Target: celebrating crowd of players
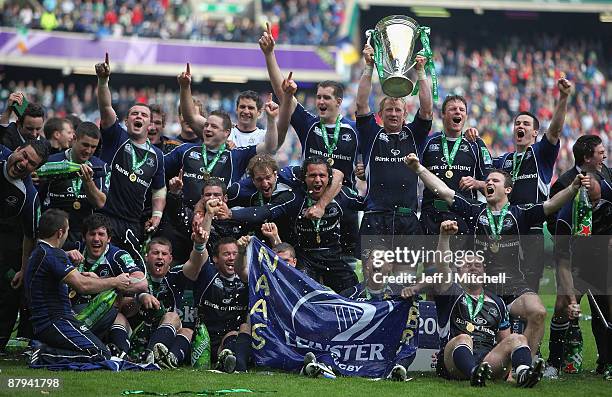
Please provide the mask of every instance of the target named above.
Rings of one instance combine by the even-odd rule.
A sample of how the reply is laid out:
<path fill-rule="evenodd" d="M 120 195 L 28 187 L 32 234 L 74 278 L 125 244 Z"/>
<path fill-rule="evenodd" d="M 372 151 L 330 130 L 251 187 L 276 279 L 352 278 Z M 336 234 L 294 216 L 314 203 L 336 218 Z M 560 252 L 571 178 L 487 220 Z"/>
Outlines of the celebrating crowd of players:
<path fill-rule="evenodd" d="M 489 376 L 506 379 L 511 369 L 519 387 L 533 387 L 546 369 L 538 353 L 544 332 L 546 310 L 537 293 L 544 263 L 543 222 L 556 227 L 556 255 L 559 294 L 552 323 L 548 374 L 561 370 L 565 332 L 580 313 L 576 302 L 589 290 L 600 317 L 592 320 L 599 354 L 597 370 L 612 378 L 612 347 L 609 322 L 612 315 L 607 235 L 612 213 L 611 173 L 604 164 L 606 151 L 597 135 L 583 135 L 574 144 L 575 167 L 560 177 L 550 191 L 571 85 L 564 77 L 557 81 L 560 94 L 551 124 L 543 135 L 536 115 L 523 111 L 514 117 L 515 151 L 492 156 L 475 128 L 465 128 L 467 103 L 461 95 L 448 96 L 442 104 L 443 131 L 431 132 L 434 102 L 424 68 L 427 58 L 416 56 L 420 108 L 408 124 L 404 98 L 383 97 L 375 114 L 369 107 L 375 51 L 367 44 L 363 52 L 366 66 L 358 86 L 356 121 L 341 116 L 343 85 L 329 80 L 317 84 L 317 116 L 310 113 L 294 98 L 298 88 L 290 73 L 284 77 L 275 59 L 273 38 L 268 27 L 259 40 L 273 90 L 280 105 L 249 90 L 240 94 L 236 102 L 236 123 L 221 109 L 203 115 L 201 103 L 191 95 L 190 65 L 177 77 L 180 90 L 179 120 L 183 131 L 175 140 L 162 135 L 166 117 L 160 106 L 135 103 L 121 121 L 113 109 L 109 84 L 112 67 L 108 57 L 96 66 L 100 125 L 80 120 L 45 118 L 44 110 L 20 93 L 12 93 L 1 119 L 0 176 L 1 293 L 0 348 L 6 345 L 20 310 L 20 334 L 44 342 L 31 361 L 49 362 L 68 357 L 76 361 L 95 361 L 117 356 L 174 368 L 189 360 L 194 328 L 204 323 L 210 336 L 213 359 L 223 371 L 246 370 L 249 362 L 248 277 L 243 255 L 251 234 L 261 238 L 292 266 L 337 292 L 354 298 L 381 299 L 392 295 L 411 298 L 422 289 L 436 298 L 442 348 L 438 360 L 439 374 L 452 379 L 467 379 L 481 387 Z M 411 286 L 380 285 L 372 281 L 371 251 L 405 245 L 416 249 L 420 243 L 432 249 L 481 250 L 484 258 L 455 269 L 452 263 L 431 263 L 442 273 L 506 273 L 505 284 L 457 283 Z M 589 238 L 575 238 L 574 199 L 582 186 L 586 188 L 594 211 Z M 90 328 L 74 317 L 107 289 L 119 293 L 110 310 Z M 279 168 L 274 156 L 292 126 L 302 147 L 303 166 Z M 35 173 L 44 163 L 67 161 L 79 164 L 80 171 L 68 178 L 43 178 Z M 359 285 L 354 264 L 364 256 L 366 280 Z M 510 317 L 521 319 L 525 325 L 522 335 L 510 333 Z M 356 177 L 368 182 L 365 197 L 355 194 Z M 385 271 L 399 273 L 415 270 L 391 262 Z M 257 121 L 265 113 L 267 130 L 257 128 Z M 421 236 L 441 236 L 433 247 Z M 140 330 L 143 324 L 154 324 L 143 338 Z M 419 178 L 425 184 L 421 201 L 419 197 Z"/>

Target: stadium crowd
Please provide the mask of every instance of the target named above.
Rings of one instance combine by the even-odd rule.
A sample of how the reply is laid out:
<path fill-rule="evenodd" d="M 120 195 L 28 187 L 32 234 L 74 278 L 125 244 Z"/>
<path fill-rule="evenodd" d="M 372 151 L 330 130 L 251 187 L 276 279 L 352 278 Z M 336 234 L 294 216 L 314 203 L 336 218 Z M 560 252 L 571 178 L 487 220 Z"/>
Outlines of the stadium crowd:
<path fill-rule="evenodd" d="M 256 42 L 261 27 L 250 17 L 244 13 L 212 17 L 193 9 L 190 1 L 150 0 L 143 1 L 125 0 L 118 1 L 46 0 L 41 2 L 35 1 L 8 0 L 3 2 L 1 25 L 20 28 L 87 33 L 94 34 L 97 38 L 109 37 L 128 37 L 132 36 L 201 41 L 230 42 Z M 262 4 L 262 12 L 261 19 L 271 21 L 273 33 L 277 42 L 284 44 L 309 45 L 330 45 L 335 43 L 337 32 L 344 17 L 344 2 L 339 0 L 327 1 L 292 0 L 288 1 L 264 0 Z"/>
<path fill-rule="evenodd" d="M 353 83 L 319 82 L 315 97 L 303 96 L 293 74 L 282 74 L 274 54 L 278 32 L 269 24 L 258 40 L 274 96 L 245 90 L 230 101 L 219 93 L 192 92 L 190 64 L 177 76 L 178 90 L 158 92 L 153 88 L 111 90 L 112 57 L 94 65 L 98 81 L 79 93 L 71 82 L 49 88 L 42 83 L 18 82 L 3 86 L 4 111 L 0 117 L 0 186 L 0 227 L 3 313 L 0 318 L 0 348 L 7 344 L 20 309 L 19 334 L 33 339 L 28 364 L 39 367 L 69 360 L 95 362 L 115 357 L 171 368 L 201 359 L 203 337 L 210 339 L 210 359 L 226 372 L 248 370 L 252 338 L 261 338 L 249 324 L 249 267 L 245 255 L 253 235 L 263 240 L 282 260 L 277 266 L 293 266 L 311 279 L 350 299 L 373 302 L 397 297 L 413 300 L 425 293 L 435 298 L 440 335 L 437 374 L 483 387 L 489 378 L 513 379 L 519 387 L 534 387 L 545 373 L 552 378 L 580 367 L 579 354 L 566 355 L 567 334 L 577 323 L 580 299 L 589 291 L 593 299 L 593 329 L 599 353 L 597 372 L 612 380 L 611 330 L 602 325 L 611 314 L 608 249 L 612 208 L 612 175 L 605 164 L 609 147 L 602 74 L 587 47 L 582 57 L 554 51 L 518 52 L 513 49 L 468 51 L 448 44 L 440 46 L 437 65 L 443 75 L 466 74 L 466 84 L 441 90 L 445 101 L 439 106 L 434 103 L 423 56 L 416 56 L 417 96 L 409 100 L 382 95 L 372 78 L 375 65 L 373 48 L 366 44 Z M 424 264 L 426 273 L 467 275 L 456 282 L 381 285 L 376 276 L 415 272 L 395 260 L 375 267 L 376 254 L 403 245 L 417 251 L 422 245 L 440 252 L 469 249 L 483 254 L 460 266 L 440 258 Z M 544 333 L 546 310 L 537 292 L 544 265 L 543 227 L 546 220 L 555 233 L 559 291 L 551 326 L 550 355 L 546 363 L 538 352 Z M 318 362 L 315 349 L 304 354 L 304 374 L 312 376 L 333 372 L 328 365 Z M 404 381 L 412 360 L 400 358 L 384 376 Z M 298 166 L 281 166 L 277 152 L 289 138 L 298 149 L 286 157 Z M 486 274 L 504 274 L 504 282 L 478 282 Z M 166 136 L 166 128 L 176 120 L 181 127 L 178 136 Z M 356 261 L 363 260 L 364 282 L 359 282 L 355 270 Z M 367 190 L 361 197 L 355 190 L 357 179 L 366 180 Z M 511 333 L 511 318 L 522 325 L 522 332 Z M 563 171 L 553 185 L 555 165 Z M 256 124 L 265 118 L 265 130 Z"/>

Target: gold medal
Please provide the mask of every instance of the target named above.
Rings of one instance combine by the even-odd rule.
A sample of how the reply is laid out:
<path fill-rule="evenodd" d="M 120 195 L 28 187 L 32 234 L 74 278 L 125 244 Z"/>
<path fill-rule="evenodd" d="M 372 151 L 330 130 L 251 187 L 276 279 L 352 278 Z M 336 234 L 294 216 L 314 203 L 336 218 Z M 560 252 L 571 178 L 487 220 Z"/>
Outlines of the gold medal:
<path fill-rule="evenodd" d="M 77 295 L 75 294 L 77 294 L 75 290 L 71 290 L 68 295 L 69 298 L 72 299 Z"/>
<path fill-rule="evenodd" d="M 137 179 L 137 177 L 135 173 L 131 173 L 129 176 L 129 180 L 132 182 L 135 182 Z"/>
<path fill-rule="evenodd" d="M 500 249 L 499 243 L 495 242 L 494 242 L 490 244 L 490 248 L 491 252 L 495 253 L 499 252 L 499 247 Z"/>
<path fill-rule="evenodd" d="M 316 239 L 317 244 L 320 244 L 321 242 L 320 234 L 318 233 L 317 232 Z"/>
<path fill-rule="evenodd" d="M 327 159 L 327 163 L 331 166 L 335 165 L 334 164 L 334 159 L 330 157 L 328 158 Z"/>
<path fill-rule="evenodd" d="M 207 171 L 206 170 L 203 174 L 203 179 L 204 181 L 208 181 L 210 178 L 211 177 L 209 172 Z"/>
<path fill-rule="evenodd" d="M 445 174 L 446 178 L 451 179 L 453 176 L 454 175 L 452 170 L 447 170 Z"/>
<path fill-rule="evenodd" d="M 470 322 L 467 322 L 466 326 L 466 330 L 471 333 L 475 330 L 475 326 Z"/>
<path fill-rule="evenodd" d="M 74 201 L 72 206 L 75 210 L 79 210 L 81 207 L 81 203 L 77 200 L 78 201 Z"/>

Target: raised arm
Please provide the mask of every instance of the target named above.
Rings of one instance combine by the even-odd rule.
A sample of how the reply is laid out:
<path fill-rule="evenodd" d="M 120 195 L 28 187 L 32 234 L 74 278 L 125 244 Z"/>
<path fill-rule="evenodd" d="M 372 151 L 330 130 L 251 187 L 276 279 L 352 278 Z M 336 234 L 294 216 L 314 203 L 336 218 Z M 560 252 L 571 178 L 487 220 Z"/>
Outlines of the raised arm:
<path fill-rule="evenodd" d="M 450 236 L 458 234 L 458 226 L 456 221 L 447 220 L 442 222 L 440 226 L 440 231 L 437 248 L 437 252 L 441 252 L 440 261 L 436 260 L 436 268 L 437 272 L 443 274 L 442 279 L 443 281 L 450 280 L 448 276 L 452 271 L 450 267 L 450 263 L 443 259 L 447 257 L 444 252 L 450 251 Z M 443 282 L 445 283 L 436 283 L 434 286 L 434 290 L 438 293 L 444 293 L 452 283 Z"/>
<path fill-rule="evenodd" d="M 193 97 L 191 91 L 191 76 L 189 63 L 187 63 L 186 70 L 177 76 L 180 89 L 180 102 L 179 106 L 181 111 L 182 116 L 185 121 L 197 134 L 201 135 L 203 131 L 206 120 L 205 117 L 196 112 L 196 109 L 193 103 Z"/>
<path fill-rule="evenodd" d="M 415 59 L 416 65 L 415 67 L 417 72 L 417 83 L 419 86 L 419 101 L 420 105 L 419 114 L 420 118 L 426 120 L 431 120 L 433 116 L 433 102 L 431 89 L 429 87 L 429 83 L 424 68 L 428 59 L 418 54 Z"/>
<path fill-rule="evenodd" d="M 82 275 L 79 271 L 74 270 L 65 277 L 63 281 L 66 283 L 80 294 L 93 294 L 112 289 L 118 289 L 125 292 L 130 286 L 130 278 L 128 273 L 123 273 L 116 277 L 103 278 L 89 277 Z"/>
<path fill-rule="evenodd" d="M 356 111 L 358 115 L 365 115 L 370 113 L 369 98 L 372 87 L 372 75 L 374 67 L 374 49 L 367 43 L 366 43 L 362 52 L 366 66 L 365 67 L 359 82 L 356 100 Z"/>
<path fill-rule="evenodd" d="M 272 94 L 270 93 L 267 101 L 264 105 L 264 109 L 267 119 L 267 129 L 264 142 L 257 145 L 257 153 L 268 153 L 275 154 L 279 147 L 279 140 L 276 120 L 279 114 L 279 105 L 272 101 Z"/>
<path fill-rule="evenodd" d="M 239 238 L 237 242 L 238 248 L 238 256 L 235 261 L 236 269 L 236 273 L 243 282 L 248 282 L 249 265 L 246 261 L 246 251 L 250 243 L 251 236 L 246 235 Z"/>
<path fill-rule="evenodd" d="M 344 174 L 340 171 L 336 169 L 333 169 L 333 176 L 330 184 L 326 188 L 320 198 L 315 205 L 309 207 L 304 216 L 308 219 L 318 218 L 322 218 L 325 212 L 325 209 L 338 194 L 341 191 Z"/>
<path fill-rule="evenodd" d="M 405 164 L 417 174 L 421 179 L 426 187 L 436 194 L 436 196 L 445 201 L 450 205 L 453 204 L 455 196 L 455 191 L 451 189 L 440 179 L 420 164 L 418 156 L 412 153 L 404 158 Z"/>
<path fill-rule="evenodd" d="M 590 186 L 590 177 L 579 174 L 577 174 L 571 185 L 566 188 L 562 190 L 554 196 L 543 203 L 543 209 L 546 216 L 550 215 L 560 210 L 563 205 L 574 198 L 578 192 L 580 187 L 585 186 L 588 190 Z"/>
<path fill-rule="evenodd" d="M 546 137 L 551 144 L 555 145 L 558 143 L 563 127 L 567 110 L 567 105 L 569 96 L 572 90 L 572 84 L 565 78 L 561 78 L 556 82 L 560 92 L 560 96 L 555 108 L 555 110 L 548 129 L 546 133 Z"/>
<path fill-rule="evenodd" d="M 292 102 L 297 89 L 297 84 L 292 79 L 292 72 L 290 72 L 287 79 L 282 80 L 282 90 L 280 98 L 280 103 L 279 116 L 277 124 L 278 136 L 278 147 L 282 146 L 284 142 L 290 125 L 291 117 L 295 109 Z"/>
<path fill-rule="evenodd" d="M 97 90 L 99 111 L 100 113 L 100 128 L 103 129 L 111 127 L 117 119 L 117 116 L 112 106 L 112 101 L 111 92 L 109 88 L 109 78 L 111 73 L 108 53 L 106 53 L 104 62 L 95 65 L 95 69 L 98 80 Z"/>
<path fill-rule="evenodd" d="M 8 125 L 10 122 L 10 117 L 13 110 L 13 106 L 15 103 L 20 106 L 22 105 L 25 98 L 24 94 L 20 92 L 14 92 L 10 94 L 8 99 L 6 103 L 6 107 L 4 111 L 0 116 L 0 125 Z"/>
<path fill-rule="evenodd" d="M 189 279 L 193 281 L 197 280 L 197 279 L 202 267 L 209 257 L 206 247 L 210 233 L 210 229 L 206 230 L 202 227 L 201 227 L 193 232 L 191 238 L 193 242 L 193 247 L 188 261 L 183 265 L 183 274 Z"/>
<path fill-rule="evenodd" d="M 283 76 L 276 59 L 274 51 L 275 43 L 273 36 L 272 36 L 270 24 L 266 21 L 266 29 L 259 40 L 259 45 L 265 57 L 266 64 L 269 77 L 273 90 L 277 98 L 282 98 L 282 88 Z M 292 96 L 290 105 L 291 106 L 291 114 L 297 105 L 297 99 Z"/>
<path fill-rule="evenodd" d="M 84 191 L 85 191 L 88 200 L 94 207 L 99 209 L 105 206 L 106 199 L 106 194 L 99 189 L 96 185 L 93 178 L 93 169 L 89 165 L 85 164 L 81 164 L 81 169 L 80 173 Z"/>

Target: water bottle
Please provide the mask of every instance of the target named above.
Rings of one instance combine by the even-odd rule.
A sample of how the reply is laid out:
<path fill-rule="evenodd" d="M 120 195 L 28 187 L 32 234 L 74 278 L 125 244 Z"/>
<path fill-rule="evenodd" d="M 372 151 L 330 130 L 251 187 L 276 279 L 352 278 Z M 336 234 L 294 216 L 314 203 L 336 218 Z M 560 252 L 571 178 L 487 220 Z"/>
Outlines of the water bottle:
<path fill-rule="evenodd" d="M 93 325 L 94 325 L 109 312 L 117 298 L 117 293 L 113 290 L 109 290 L 98 294 L 94 298 L 81 312 L 76 315 L 76 319 L 84 323 L 87 327 L 91 329 Z"/>
<path fill-rule="evenodd" d="M 567 373 L 579 373 L 582 371 L 583 351 L 583 341 L 580 327 L 577 320 L 572 320 L 566 334 L 566 340 L 564 346 L 564 356 L 563 371 Z"/>
<path fill-rule="evenodd" d="M 592 232 L 592 214 L 593 210 L 586 187 L 582 186 L 579 190 L 574 199 L 572 209 L 573 236 L 590 236 Z"/>
<path fill-rule="evenodd" d="M 48 162 L 41 166 L 36 172 L 37 176 L 41 178 L 52 178 L 60 175 L 67 176 L 71 174 L 75 174 L 80 171 L 80 164 L 72 162 L 65 160 L 57 162 Z"/>
<path fill-rule="evenodd" d="M 9 340 L 5 348 L 6 353 L 16 354 L 21 353 L 26 350 L 29 346 L 29 339 L 25 338 L 21 338 L 17 337 L 19 338 L 11 339 Z"/>
<path fill-rule="evenodd" d="M 209 334 L 205 325 L 200 321 L 196 328 L 195 335 L 193 339 L 191 361 L 192 367 L 205 370 L 210 369 L 211 365 L 211 350 Z"/>

